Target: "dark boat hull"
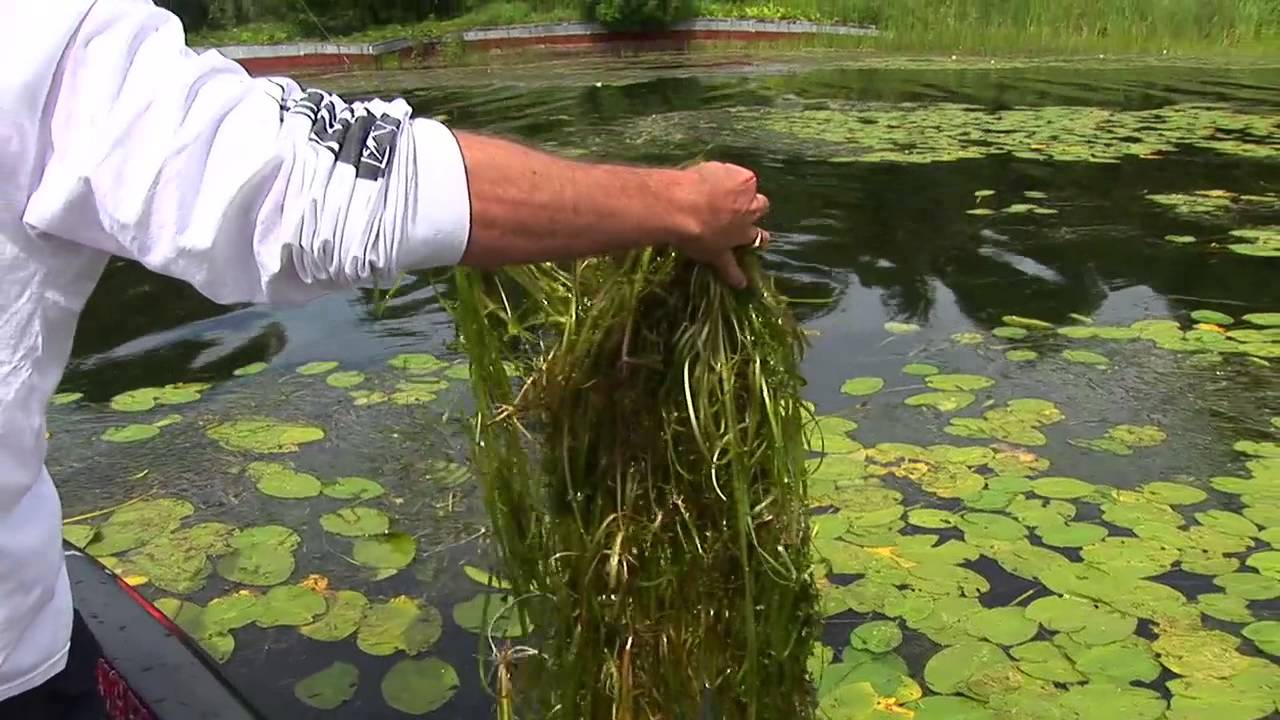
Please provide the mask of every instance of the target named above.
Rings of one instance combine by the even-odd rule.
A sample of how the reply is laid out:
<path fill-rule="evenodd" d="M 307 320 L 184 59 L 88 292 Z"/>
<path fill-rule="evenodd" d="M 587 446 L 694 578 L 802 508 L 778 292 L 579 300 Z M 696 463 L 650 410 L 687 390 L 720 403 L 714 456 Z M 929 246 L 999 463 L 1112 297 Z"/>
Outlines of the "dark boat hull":
<path fill-rule="evenodd" d="M 107 702 L 110 720 L 264 720 L 228 682 L 196 643 L 140 594 L 95 559 L 68 544 L 63 545 L 75 605 L 104 650 L 98 665 L 99 688 Z"/>

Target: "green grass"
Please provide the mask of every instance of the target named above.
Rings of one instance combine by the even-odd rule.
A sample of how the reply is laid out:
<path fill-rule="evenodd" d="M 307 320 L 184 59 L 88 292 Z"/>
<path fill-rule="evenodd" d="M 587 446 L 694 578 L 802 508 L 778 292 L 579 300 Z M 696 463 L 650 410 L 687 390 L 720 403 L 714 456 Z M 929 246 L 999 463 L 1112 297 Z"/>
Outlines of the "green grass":
<path fill-rule="evenodd" d="M 1280 0 L 982 0 L 768 0 L 764 2 L 736 2 L 732 0 L 704 0 L 698 3 L 696 15 L 705 17 L 808 21 L 877 25 L 883 36 L 858 42 L 860 46 L 885 50 L 959 53 L 969 55 L 1028 53 L 1105 53 L 1261 54 L 1280 50 Z M 456 18 L 377 26 L 332 38 L 340 42 L 372 42 L 403 37 L 429 39 L 477 27 L 562 21 L 579 19 L 581 10 L 577 0 L 537 0 L 533 3 L 518 1 L 486 3 Z M 259 22 L 226 30 L 192 33 L 191 43 L 199 45 L 257 44 L 327 39 L 314 20 L 305 17 L 289 21 Z"/>

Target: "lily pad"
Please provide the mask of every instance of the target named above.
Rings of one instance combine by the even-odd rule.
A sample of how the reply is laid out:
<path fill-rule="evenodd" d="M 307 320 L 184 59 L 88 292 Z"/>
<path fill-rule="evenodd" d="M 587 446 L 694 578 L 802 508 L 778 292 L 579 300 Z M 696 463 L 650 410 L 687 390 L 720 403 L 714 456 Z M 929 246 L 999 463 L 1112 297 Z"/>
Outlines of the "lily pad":
<path fill-rule="evenodd" d="M 364 373 L 356 371 L 345 371 L 343 372 L 334 372 L 326 377 L 326 384 L 336 388 L 346 389 L 354 387 L 364 382 L 366 378 Z"/>
<path fill-rule="evenodd" d="M 1097 367 L 1105 367 L 1110 365 L 1110 361 L 1106 356 L 1090 351 L 1072 349 L 1063 351 L 1062 356 L 1067 360 L 1071 362 L 1089 365 Z"/>
<path fill-rule="evenodd" d="M 507 590 L 511 588 L 510 583 L 499 577 L 480 568 L 470 565 L 463 565 L 464 573 L 470 578 L 476 582 L 489 588 L 494 589 Z"/>
<path fill-rule="evenodd" d="M 1158 427 L 1150 425 L 1141 426 L 1122 424 L 1107 430 L 1107 437 L 1131 447 L 1153 447 L 1159 445 L 1167 439 L 1167 435 Z"/>
<path fill-rule="evenodd" d="M 1200 611 L 1207 615 L 1227 622 L 1240 623 L 1249 623 L 1256 620 L 1248 608 L 1248 601 L 1240 597 L 1223 593 L 1205 593 L 1198 596 L 1196 604 Z"/>
<path fill-rule="evenodd" d="M 937 374 L 941 371 L 936 366 L 924 363 L 910 363 L 902 367 L 902 373 L 914 376 L 923 377 Z"/>
<path fill-rule="evenodd" d="M 247 591 L 241 591 L 236 593 L 212 599 L 204 609 L 202 619 L 204 626 L 214 632 L 225 632 L 243 627 L 255 622 L 259 616 L 261 609 L 259 596 Z"/>
<path fill-rule="evenodd" d="M 1234 317 L 1217 311 L 1205 309 L 1198 309 L 1190 313 L 1190 317 L 1197 322 L 1218 325 L 1231 325 L 1234 321 Z"/>
<path fill-rule="evenodd" d="M 903 636 L 898 624 L 892 621 L 875 621 L 861 624 L 852 631 L 850 638 L 850 646 L 857 649 L 879 654 L 891 651 L 901 643 Z"/>
<path fill-rule="evenodd" d="M 75 546 L 82 549 L 93 539 L 97 531 L 93 526 L 82 524 L 71 524 L 62 526 L 62 531 L 63 537 L 66 541 Z"/>
<path fill-rule="evenodd" d="M 390 518 L 383 512 L 374 508 L 360 507 L 350 507 L 321 515 L 319 521 L 321 526 L 324 530 L 333 534 L 345 537 L 366 537 L 386 534 L 390 527 Z"/>
<path fill-rule="evenodd" d="M 325 485 L 320 492 L 329 497 L 347 500 L 366 500 L 375 498 L 384 494 L 384 488 L 377 482 L 361 477 L 340 477 L 330 484 Z"/>
<path fill-rule="evenodd" d="M 1146 577 L 1160 574 L 1169 570 L 1179 557 L 1178 550 L 1155 541 L 1128 537 L 1109 537 L 1099 542 L 1084 548 L 1081 553 L 1085 561 L 1102 569 L 1113 576 L 1122 577 Z"/>
<path fill-rule="evenodd" d="M 878 693 L 869 682 L 849 682 L 837 686 L 819 700 L 818 712 L 822 717 L 833 718 L 849 718 L 870 717 L 870 713 L 877 707 Z"/>
<path fill-rule="evenodd" d="M 315 476 L 295 470 L 291 465 L 269 462 L 255 461 L 246 466 L 245 471 L 255 482 L 259 491 L 268 496 L 284 499 L 302 499 L 314 497 L 320 494 L 323 485 Z"/>
<path fill-rule="evenodd" d="M 258 612 L 255 622 L 259 627 L 267 628 L 279 626 L 297 626 L 309 624 L 326 610 L 326 602 L 324 596 L 308 587 L 292 585 L 272 587 L 258 602 Z"/>
<path fill-rule="evenodd" d="M 401 569 L 409 565 L 416 554 L 416 542 L 412 536 L 404 533 L 389 533 L 378 537 L 358 538 L 353 545 L 353 557 L 357 563 L 366 567 L 377 569 Z"/>
<path fill-rule="evenodd" d="M 1194 504 L 1204 501 L 1208 496 L 1203 490 L 1183 483 L 1157 481 L 1148 483 L 1141 488 L 1143 495 L 1152 500 L 1169 505 L 1187 505 Z"/>
<path fill-rule="evenodd" d="M 381 683 L 383 698 L 391 708 L 413 715 L 423 715 L 436 710 L 449 701 L 457 691 L 460 685 L 459 677 L 453 667 L 441 660 L 434 658 L 426 658 L 421 660 L 409 659 L 401 660 L 388 671 Z"/>
<path fill-rule="evenodd" d="M 387 362 L 391 367 L 414 374 L 425 374 L 434 372 L 449 364 L 430 354 L 420 353 L 405 353 L 394 357 Z"/>
<path fill-rule="evenodd" d="M 1015 315 L 1006 315 L 1002 317 L 1002 321 L 1005 325 L 1023 328 L 1029 330 L 1053 330 L 1055 325 L 1038 319 L 1024 317 Z"/>
<path fill-rule="evenodd" d="M 402 595 L 393 598 L 384 603 L 374 604 L 368 607 L 358 628 L 357 645 L 363 651 L 371 655 L 384 656 L 403 651 L 410 655 L 416 655 L 425 651 L 437 642 L 442 633 L 443 623 L 440 613 L 432 606 Z"/>
<path fill-rule="evenodd" d="M 1214 578 L 1214 584 L 1222 588 L 1229 594 L 1248 600 L 1270 600 L 1280 596 L 1280 580 L 1255 573 L 1232 573 Z"/>
<path fill-rule="evenodd" d="M 930 689 L 939 694 L 950 694 L 959 690 L 978 672 L 987 667 L 1008 662 L 1008 658 L 998 646 L 985 642 L 965 642 L 945 648 L 930 658 L 924 669 L 924 678 Z"/>
<path fill-rule="evenodd" d="M 967 541 L 973 539 L 1005 541 L 1011 541 L 1018 540 L 1026 536 L 1027 530 L 1023 525 L 1006 516 L 987 512 L 969 512 L 961 515 L 961 521 L 956 527 L 964 532 Z"/>
<path fill-rule="evenodd" d="M 997 720 L 997 716 L 985 706 L 969 698 L 949 695 L 932 695 L 922 699 L 914 704 L 914 715 L 913 720 Z"/>
<path fill-rule="evenodd" d="M 967 407 L 976 401 L 976 396 L 967 392 L 927 392 L 907 397 L 904 402 L 906 405 L 915 407 L 924 406 L 931 407 L 942 412 L 953 412 Z"/>
<path fill-rule="evenodd" d="M 512 608 L 510 599 L 497 593 L 481 593 L 468 600 L 455 605 L 452 612 L 454 622 L 465 630 L 484 636 L 514 638 L 524 634 L 517 612 Z"/>
<path fill-rule="evenodd" d="M 1274 656 L 1280 656 L 1280 621 L 1267 621 L 1253 622 L 1241 632 L 1245 637 L 1253 641 L 1262 651 Z"/>
<path fill-rule="evenodd" d="M 929 529 L 940 529 L 955 526 L 960 520 L 959 516 L 947 511 L 927 508 L 918 508 L 908 512 L 906 518 L 908 523 L 917 527 Z"/>
<path fill-rule="evenodd" d="M 287 580 L 295 568 L 294 550 L 298 541 L 295 533 L 291 543 L 286 537 L 272 538 L 269 533 L 262 533 L 253 543 L 242 539 L 246 536 L 244 532 L 232 540 L 237 549 L 219 559 L 217 566 L 218 573 L 228 580 L 246 585 L 265 586 L 277 585 Z"/>
<path fill-rule="evenodd" d="M 215 424 L 207 430 L 207 434 L 226 449 L 236 451 L 275 454 L 296 452 L 300 445 L 324 439 L 325 433 L 320 427 L 265 418 L 247 418 Z"/>
<path fill-rule="evenodd" d="M 340 363 L 335 361 L 314 361 L 304 364 L 296 369 L 296 373 L 306 376 L 323 374 L 331 372 L 338 367 Z"/>
<path fill-rule="evenodd" d="M 1029 333 L 1028 329 L 1012 326 L 1002 326 L 992 329 L 992 335 L 1000 338 L 1013 340 L 1025 338 Z"/>
<path fill-rule="evenodd" d="M 894 321 L 889 321 L 884 324 L 884 329 L 893 334 L 901 335 L 914 333 L 920 331 L 920 326 L 914 323 L 906 323 Z"/>
<path fill-rule="evenodd" d="M 1165 631 L 1152 643 L 1152 647 L 1164 665 L 1179 675 L 1198 677 L 1229 677 L 1243 669 L 1249 660 L 1236 650 L 1241 640 L 1234 635 L 1212 630 Z"/>
<path fill-rule="evenodd" d="M 358 684 L 359 672 L 355 666 L 338 660 L 326 668 L 299 681 L 294 688 L 295 697 L 308 706 L 323 710 L 333 710 L 354 697 Z"/>
<path fill-rule="evenodd" d="M 980 332 L 958 332 L 951 335 L 951 340 L 956 343 L 962 345 L 976 345 L 982 343 L 984 338 Z"/>
<path fill-rule="evenodd" d="M 84 394 L 80 392 L 60 392 L 53 395 L 50 400 L 50 404 L 54 406 L 60 406 L 70 404 L 83 398 Z"/>
<path fill-rule="evenodd" d="M 1006 359 L 1013 362 L 1024 362 L 1033 361 L 1039 358 L 1039 353 L 1033 350 L 1019 349 L 1006 351 L 1005 355 Z"/>
<path fill-rule="evenodd" d="M 1105 527 L 1091 523 L 1077 522 L 1066 522 L 1062 523 L 1048 523 L 1038 526 L 1035 532 L 1044 544 L 1054 547 L 1067 548 L 1081 548 L 1099 541 L 1106 537 L 1108 532 Z"/>
<path fill-rule="evenodd" d="M 1022 607 L 1011 606 L 986 609 L 969 617 L 967 627 L 969 633 L 979 639 L 986 640 L 999 645 L 1012 646 L 1026 642 L 1035 636 L 1039 629 L 1039 623 L 1027 617 Z"/>
<path fill-rule="evenodd" d="M 1280 327 L 1280 312 L 1265 312 L 1263 313 L 1253 313 L 1247 314 L 1242 317 L 1243 320 L 1254 325 L 1266 327 Z"/>
<path fill-rule="evenodd" d="M 1113 685 L 1105 683 L 1091 683 L 1071 688 L 1063 697 L 1062 705 L 1082 718 L 1093 720 L 1157 720 L 1163 716 L 1168 704 L 1158 693 L 1146 688 Z"/>
<path fill-rule="evenodd" d="M 1244 538 L 1256 537 L 1259 531 L 1258 527 L 1246 518 L 1236 513 L 1224 510 L 1210 510 L 1194 514 L 1197 520 L 1204 526 L 1227 534 Z"/>
<path fill-rule="evenodd" d="M 1012 648 L 1011 653 L 1016 660 L 1019 669 L 1031 677 L 1046 681 L 1065 684 L 1085 682 L 1087 678 L 1079 673 L 1058 647 L 1047 641 L 1034 641 Z"/>
<path fill-rule="evenodd" d="M 269 367 L 267 363 L 263 362 L 254 362 L 236 369 L 232 373 L 233 376 L 240 377 L 245 377 L 255 375 L 264 371 Z"/>
<path fill-rule="evenodd" d="M 980 375 L 964 374 L 936 374 L 925 378 L 926 385 L 936 390 L 952 392 L 967 392 L 986 388 L 995 384 L 994 380 Z"/>
<path fill-rule="evenodd" d="M 98 529 L 96 537 L 85 549 L 90 555 L 99 556 L 114 555 L 140 547 L 154 538 L 176 530 L 182 520 L 194 512 L 194 507 L 185 500 L 162 498 L 136 502 L 116 510 Z"/>
<path fill-rule="evenodd" d="M 106 430 L 101 434 L 101 439 L 107 442 L 118 443 L 129 443 L 142 441 L 150 439 L 160 434 L 160 428 L 149 424 L 129 424 L 129 425 L 113 427 Z"/>
<path fill-rule="evenodd" d="M 1031 482 L 1032 490 L 1035 494 L 1046 498 L 1067 500 L 1085 497 L 1095 493 L 1097 489 L 1093 485 L 1075 478 L 1058 476 L 1051 476 L 1036 479 Z"/>
<path fill-rule="evenodd" d="M 841 388 L 841 392 L 848 395 L 857 396 L 862 396 L 874 394 L 883 388 L 885 384 L 884 379 L 877 377 L 857 377 L 845 381 Z"/>
<path fill-rule="evenodd" d="M 355 591 L 342 590 L 326 597 L 327 612 L 314 622 L 299 628 L 299 632 L 305 636 L 314 640 L 332 642 L 340 641 L 348 637 L 358 629 L 369 606 L 369 602 L 363 594 Z"/>

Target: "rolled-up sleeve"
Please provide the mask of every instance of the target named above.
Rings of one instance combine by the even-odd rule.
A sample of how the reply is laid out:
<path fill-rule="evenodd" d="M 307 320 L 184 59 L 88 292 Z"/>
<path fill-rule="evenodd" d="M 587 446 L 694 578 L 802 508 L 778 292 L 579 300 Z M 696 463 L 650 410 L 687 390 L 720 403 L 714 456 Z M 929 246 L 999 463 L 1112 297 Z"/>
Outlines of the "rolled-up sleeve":
<path fill-rule="evenodd" d="M 97 0 L 69 44 L 44 107 L 50 149 L 23 216 L 32 231 L 72 241 L 135 260 L 156 271 L 185 280 L 215 302 L 301 302 L 333 289 L 391 283 L 401 271 L 456 264 L 466 249 L 470 227 L 470 202 L 463 156 L 453 132 L 434 120 L 412 117 L 412 109 L 401 99 L 352 102 L 283 78 L 252 78 L 237 64 L 214 52 L 196 53 L 187 47 L 177 18 L 144 0 Z"/>

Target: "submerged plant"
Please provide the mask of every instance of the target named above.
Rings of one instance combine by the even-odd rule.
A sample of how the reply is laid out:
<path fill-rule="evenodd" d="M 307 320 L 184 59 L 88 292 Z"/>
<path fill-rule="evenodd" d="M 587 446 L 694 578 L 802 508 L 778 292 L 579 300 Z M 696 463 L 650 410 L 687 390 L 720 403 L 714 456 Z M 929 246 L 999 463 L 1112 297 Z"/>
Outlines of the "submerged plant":
<path fill-rule="evenodd" d="M 455 314 L 470 361 L 477 410 L 474 458 L 514 601 L 489 605 L 517 615 L 539 652 L 513 674 L 503 669 L 499 705 L 507 717 L 513 706 L 530 717 L 575 719 L 703 718 L 709 706 L 719 718 L 811 718 L 814 704 L 806 666 L 819 626 L 810 556 L 803 419 L 809 411 L 800 400 L 803 336 L 753 257 L 743 258 L 754 289 L 742 293 L 726 287 L 707 269 L 665 250 L 646 250 L 615 257 L 507 269 L 495 274 L 460 269 Z M 513 362 L 525 380 L 518 391 L 505 361 Z"/>

